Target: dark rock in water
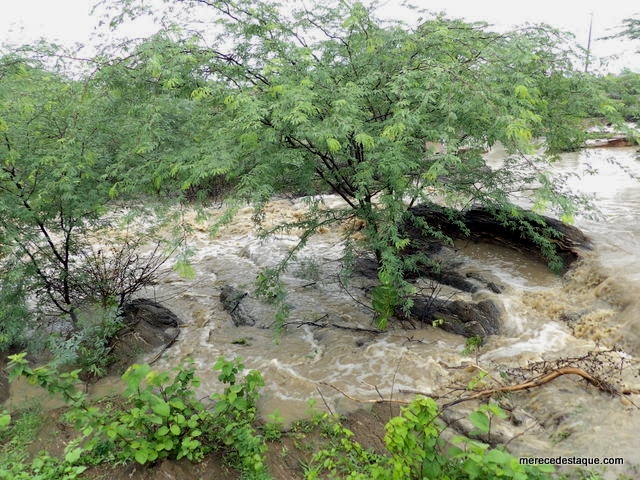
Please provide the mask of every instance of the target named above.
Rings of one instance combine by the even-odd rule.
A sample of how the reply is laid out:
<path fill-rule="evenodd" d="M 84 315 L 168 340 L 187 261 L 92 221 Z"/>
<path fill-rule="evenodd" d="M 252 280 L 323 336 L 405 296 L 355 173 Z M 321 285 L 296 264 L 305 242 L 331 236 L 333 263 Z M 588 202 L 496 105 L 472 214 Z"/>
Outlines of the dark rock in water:
<path fill-rule="evenodd" d="M 229 313 L 235 326 L 253 326 L 256 324 L 256 320 L 248 310 L 245 305 L 242 304 L 242 300 L 249 294 L 247 292 L 240 290 L 230 285 L 224 285 L 220 294 L 220 302 L 222 303 L 223 309 Z"/>
<path fill-rule="evenodd" d="M 170 327 L 177 327 L 182 323 L 178 317 L 169 309 L 154 301 L 149 299 L 135 299 L 126 304 L 123 308 L 123 317 L 125 325 L 133 325 L 141 322 L 145 322 L 160 329 Z"/>
<path fill-rule="evenodd" d="M 421 272 L 423 275 L 436 281 L 444 285 L 447 285 L 465 292 L 474 293 L 480 289 L 480 285 L 461 273 L 451 270 L 449 270 L 445 267 L 441 266 L 437 269 L 435 269 Z"/>
<path fill-rule="evenodd" d="M 370 256 L 361 256 L 356 258 L 353 265 L 353 272 L 366 278 L 371 279 L 378 279 L 378 270 L 379 266 L 377 261 L 374 256 Z"/>
<path fill-rule="evenodd" d="M 478 272 L 466 272 L 466 277 L 472 281 L 478 282 L 486 289 L 493 293 L 499 294 L 503 292 L 504 287 L 493 281 L 489 280 L 483 275 Z M 470 291 L 470 293 L 476 293 L 471 291 Z"/>
<path fill-rule="evenodd" d="M 267 328 L 270 326 L 258 319 L 265 316 L 256 313 L 264 309 L 256 299 L 250 297 L 248 293 L 230 285 L 227 285 L 222 288 L 220 295 L 220 302 L 222 303 L 223 309 L 229 313 L 235 326 L 255 326 L 259 328 Z"/>
<path fill-rule="evenodd" d="M 407 272 L 405 278 L 410 279 L 420 277 L 429 278 L 441 284 L 450 286 L 467 293 L 475 293 L 481 290 L 487 290 L 494 293 L 502 293 L 503 287 L 480 272 L 472 271 L 465 271 L 461 264 L 454 260 L 455 253 L 449 248 L 442 246 L 436 252 L 431 254 L 434 265 L 422 265 L 417 272 Z M 371 256 L 364 256 L 356 258 L 353 268 L 354 272 L 367 278 L 377 279 L 378 264 L 375 258 Z"/>
<path fill-rule="evenodd" d="M 478 336 L 483 337 L 498 334 L 500 330 L 502 314 L 501 308 L 492 300 L 488 299 L 477 302 L 469 302 L 460 300 L 448 301 L 436 298 L 416 297 L 410 313 L 418 320 L 429 324 L 438 320 L 438 326 L 446 331 L 468 337 Z"/>
<path fill-rule="evenodd" d="M 460 238 L 501 245 L 539 259 L 545 261 L 538 244 L 531 237 L 531 233 L 545 238 L 555 246 L 557 254 L 563 259 L 566 268 L 580 258 L 584 252 L 591 249 L 590 240 L 577 228 L 550 217 L 542 216 L 535 216 L 530 212 L 523 211 L 519 218 L 501 218 L 495 213 L 484 207 L 474 207 L 459 213 L 448 210 L 433 204 L 425 204 L 412 207 L 411 212 L 415 219 L 405 225 L 405 230 L 412 239 L 411 254 L 426 248 L 433 249 L 431 245 L 436 239 L 426 237 L 419 225 L 422 221 L 432 229 L 443 233 L 452 238 Z"/>
<path fill-rule="evenodd" d="M 538 260 L 549 262 L 542 254 L 539 243 L 543 239 L 555 248 L 555 252 L 567 269 L 591 248 L 590 240 L 579 229 L 552 218 L 536 215 L 528 211 L 520 211 L 518 216 L 503 215 L 482 207 L 474 207 L 461 212 L 446 209 L 433 203 L 413 207 L 410 211 L 412 216 L 402 228 L 411 241 L 401 254 L 415 258 L 415 271 L 406 272 L 406 278 L 426 278 L 468 293 L 476 294 L 480 292 L 498 294 L 504 289 L 499 280 L 486 273 L 471 269 L 449 245 L 441 234 L 452 239 L 464 239 L 501 245 Z M 418 296 L 413 299 L 412 316 L 422 322 L 443 321 L 438 323 L 444 330 L 469 337 L 478 336 L 484 337 L 499 333 L 501 327 L 502 309 L 493 299 L 485 299 L 477 302 L 449 301 L 428 296 Z M 360 257 L 355 263 L 354 272 L 377 281 L 378 264 L 374 257 Z"/>
<path fill-rule="evenodd" d="M 484 299 L 478 302 L 454 301 L 448 301 L 435 296 L 423 295 L 413 297 L 412 318 L 416 319 L 421 322 L 430 324 L 439 319 L 444 321 L 437 323 L 439 327 L 452 333 L 463 335 L 467 337 L 478 336 L 484 337 L 499 333 L 501 325 L 502 311 L 494 299 Z M 447 285 L 462 291 L 475 294 L 479 292 L 480 297 L 502 293 L 503 287 L 496 281 L 491 280 L 483 273 L 475 271 L 468 271 L 466 266 L 456 259 L 457 255 L 454 251 L 442 245 L 439 249 L 432 250 L 433 254 L 432 261 L 437 262 L 438 267 L 426 267 L 407 277 L 414 277 L 420 275 L 431 279 L 440 284 Z M 373 256 L 363 256 L 356 259 L 353 270 L 356 273 L 372 280 L 377 280 L 378 263 Z M 400 311 L 397 316 L 402 316 Z"/>
<path fill-rule="evenodd" d="M 160 347 L 166 347 L 174 342 L 179 334 L 179 328 L 182 322 L 172 311 L 151 299 L 135 299 L 126 304 L 122 309 L 123 328 L 117 333 L 112 342 L 115 361 L 114 365 L 110 369 L 112 373 L 124 371 L 128 366 L 134 363 L 140 354 L 148 353 Z"/>

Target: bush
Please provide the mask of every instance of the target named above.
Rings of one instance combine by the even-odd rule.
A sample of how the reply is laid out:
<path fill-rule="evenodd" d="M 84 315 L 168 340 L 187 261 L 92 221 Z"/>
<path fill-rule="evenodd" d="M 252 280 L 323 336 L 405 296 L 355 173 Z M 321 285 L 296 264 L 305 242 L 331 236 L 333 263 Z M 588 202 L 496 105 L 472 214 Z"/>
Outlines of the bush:
<path fill-rule="evenodd" d="M 81 368 L 85 376 L 102 377 L 111 362 L 111 340 L 122 326 L 120 315 L 122 307 L 137 292 L 156 283 L 161 274 L 161 269 L 174 249 L 165 250 L 160 242 L 156 242 L 147 253 L 142 253 L 147 237 L 140 235 L 133 237 L 113 238 L 112 246 L 101 249 L 86 243 L 75 245 L 75 256 L 66 263 L 64 268 L 34 256 L 32 265 L 0 258 L 0 266 L 7 270 L 0 282 L 0 353 L 14 346 L 25 347 L 32 351 L 46 350 L 53 355 L 55 367 L 69 366 Z M 27 299 L 43 308 L 40 314 L 31 319 L 32 314 L 27 307 Z M 57 319 L 55 332 L 45 327 L 44 319 L 49 319 L 53 317 Z M 30 336 L 25 335 L 30 327 Z"/>
<path fill-rule="evenodd" d="M 386 424 L 385 444 L 390 455 L 382 456 L 364 450 L 358 443 L 351 439 L 352 433 L 343 428 L 339 435 L 339 449 L 334 445 L 315 454 L 305 475 L 306 480 L 322 479 L 325 472 L 331 479 L 342 475 L 352 480 L 492 480 L 496 478 L 519 480 L 540 480 L 548 478 L 554 470 L 552 466 L 530 466 L 520 465 L 518 459 L 507 452 L 464 437 L 454 438 L 455 446 L 445 453 L 445 445 L 440 435 L 444 428 L 438 421 L 438 407 L 433 399 L 423 397 L 402 408 L 399 416 L 392 419 Z M 487 409 L 481 409 L 471 415 L 471 420 L 480 432 L 487 433 L 490 425 Z M 494 405 L 489 413 L 496 413 L 499 409 Z"/>
<path fill-rule="evenodd" d="M 200 461 L 206 453 L 216 449 L 225 454 L 234 466 L 254 480 L 267 478 L 264 465 L 265 443 L 253 427 L 259 388 L 265 384 L 261 376 L 256 370 L 243 375 L 244 366 L 239 359 L 229 361 L 219 358 L 214 367 L 220 371 L 219 379 L 227 385 L 222 393 L 212 395 L 213 407 L 208 409 L 196 396 L 195 390 L 200 384 L 193 364 L 182 365 L 171 372 L 156 372 L 147 365 L 132 365 L 122 377 L 127 386 L 123 396 L 115 401 L 94 405 L 89 404 L 85 395 L 76 390 L 78 371 L 61 374 L 47 367 L 31 368 L 24 358 L 24 354 L 10 356 L 10 379 L 22 376 L 54 393 L 59 393 L 71 407 L 67 415 L 82 435 L 67 449 L 64 465 L 71 467 L 79 462 L 96 464 L 108 461 L 126 462 L 134 460 L 141 464 L 149 464 L 161 459 L 188 459 L 195 462 Z M 0 416 L 0 422 L 6 422 L 5 416 Z"/>

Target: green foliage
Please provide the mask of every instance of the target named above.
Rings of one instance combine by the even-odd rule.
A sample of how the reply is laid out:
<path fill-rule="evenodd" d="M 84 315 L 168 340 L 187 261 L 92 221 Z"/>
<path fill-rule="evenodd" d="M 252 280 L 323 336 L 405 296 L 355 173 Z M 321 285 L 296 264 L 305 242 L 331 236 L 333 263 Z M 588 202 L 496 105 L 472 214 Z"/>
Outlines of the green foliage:
<path fill-rule="evenodd" d="M 94 449 L 101 445 L 110 444 L 117 459 L 125 460 L 134 459 L 141 464 L 152 463 L 158 459 L 169 458 L 179 459 L 185 457 L 193 461 L 201 460 L 206 450 L 200 438 L 203 433 L 203 426 L 208 418 L 208 413 L 201 403 L 195 399 L 194 389 L 199 383 L 195 376 L 195 369 L 187 366 L 176 369 L 174 377 L 167 373 L 153 372 L 148 365 L 134 365 L 128 369 L 122 377 L 127 385 L 124 395 L 125 402 L 124 407 L 113 412 L 77 411 L 76 421 L 80 430 L 92 437 L 87 448 Z"/>
<path fill-rule="evenodd" d="M 389 320 L 395 314 L 395 310 L 400 301 L 397 287 L 394 284 L 394 278 L 385 271 L 381 270 L 378 275 L 380 284 L 373 289 L 371 294 L 372 298 L 372 306 L 378 315 L 377 323 L 379 328 L 385 329 Z"/>
<path fill-rule="evenodd" d="M 18 463 L 10 464 L 8 470 L 0 465 L 0 479 L 5 480 L 74 480 L 80 478 L 87 467 L 80 465 L 75 465 L 71 462 L 61 461 L 43 452 L 29 464 Z"/>
<path fill-rule="evenodd" d="M 487 445 L 464 438 L 458 438 L 457 442 L 459 446 L 451 449 L 450 454 L 453 460 L 458 462 L 457 469 L 463 476 L 460 478 L 477 479 L 510 478 L 516 480 L 522 480 L 547 479 L 556 469 L 551 465 L 535 467 L 520 465 L 518 458 L 500 449 L 490 449 Z"/>
<path fill-rule="evenodd" d="M 311 257 L 307 258 L 302 258 L 297 261 L 296 267 L 292 273 L 295 277 L 311 281 L 316 282 L 320 281 L 322 275 L 321 268 L 316 259 Z"/>
<path fill-rule="evenodd" d="M 16 412 L 12 423 L 8 414 L 0 414 L 0 480 L 29 480 L 33 479 L 44 480 L 71 480 L 79 478 L 80 474 L 86 470 L 85 466 L 73 464 L 74 462 L 57 459 L 44 452 L 42 452 L 30 460 L 28 452 L 29 446 L 38 435 L 43 422 L 40 410 L 36 408 L 32 408 Z"/>
<path fill-rule="evenodd" d="M 598 81 L 608 98 L 609 102 L 613 104 L 622 117 L 628 121 L 638 121 L 640 118 L 640 73 L 629 71 L 624 71 L 618 75 L 609 75 L 599 78 Z"/>
<path fill-rule="evenodd" d="M 18 269 L 10 269 L 5 272 L 0 280 L 0 354 L 12 347 L 24 345 L 26 342 L 25 331 L 29 324 L 30 316 L 26 303 L 26 297 L 25 280 L 22 272 Z"/>
<path fill-rule="evenodd" d="M 474 375 L 468 383 L 467 385 L 467 389 L 470 390 L 474 390 L 486 384 L 484 380 L 488 377 L 488 373 L 485 371 L 480 371 L 475 375 Z"/>
<path fill-rule="evenodd" d="M 342 425 L 337 418 L 325 414 L 315 419 L 316 424 L 320 425 L 323 430 L 323 437 L 328 440 L 328 445 L 314 454 L 305 469 L 305 479 L 312 480 L 323 478 L 357 478 L 358 473 L 364 466 L 373 465 L 384 461 L 384 457 L 365 449 L 358 443 L 353 440 L 353 433 Z"/>
<path fill-rule="evenodd" d="M 227 385 L 222 393 L 213 395 L 212 398 L 215 402 L 213 410 L 215 414 L 212 418 L 216 439 L 221 448 L 232 449 L 228 454 L 232 460 L 250 479 L 264 479 L 268 478 L 265 467 L 264 458 L 266 447 L 262 438 L 256 434 L 253 424 L 256 412 L 256 402 L 258 398 L 258 389 L 265 385 L 261 374 L 255 370 L 249 371 L 242 379 L 241 376 L 244 366 L 239 358 L 229 361 L 221 357 L 213 367 L 220 372 L 218 379 Z"/>
<path fill-rule="evenodd" d="M 263 435 L 266 441 L 272 441 L 280 439 L 281 437 L 284 426 L 283 418 L 278 410 L 277 410 L 267 416 L 267 421 L 262 427 Z"/>
<path fill-rule="evenodd" d="M 351 438 L 352 433 L 338 424 L 333 424 L 336 441 L 314 455 L 305 474 L 306 479 L 335 478 L 393 480 L 419 479 L 424 480 L 492 480 L 496 478 L 519 480 L 547 479 L 554 470 L 553 466 L 522 466 L 516 457 L 500 449 L 492 449 L 488 445 L 463 437 L 457 437 L 453 440 L 456 445 L 444 453 L 445 445 L 440 436 L 444 428 L 437 420 L 438 407 L 431 398 L 418 398 L 409 405 L 402 408 L 401 415 L 390 420 L 386 426 L 385 443 L 390 456 L 382 456 L 367 452 Z M 488 405 L 473 413 L 470 419 L 479 431 L 487 434 L 490 430 L 490 416 L 504 417 L 504 413 L 496 405 Z"/>
<path fill-rule="evenodd" d="M 125 235 L 119 238 L 109 229 L 116 220 L 105 215 L 112 204 L 113 187 L 123 172 L 118 171 L 117 155 L 125 147 L 122 126 L 112 115 L 113 92 L 100 76 L 82 74 L 66 59 L 73 55 L 53 45 L 40 44 L 0 53 L 0 218 L 0 265 L 5 272 L 0 287 L 0 350 L 21 341 L 20 321 L 28 317 L 24 298 L 27 291 L 43 315 L 32 315 L 35 337 L 39 318 L 54 313 L 61 316 L 75 332 L 56 348 L 67 359 L 78 356 L 95 375 L 103 374 L 105 368 L 107 333 L 113 333 L 112 307 L 122 307 L 132 294 L 154 281 L 168 254 L 158 245 L 146 256 L 139 252 L 150 236 Z M 88 326 L 81 318 L 81 309 L 96 303 L 105 311 L 95 316 L 105 320 L 105 324 Z M 112 246 L 104 245 L 106 231 L 110 233 Z"/>
<path fill-rule="evenodd" d="M 471 353 L 475 353 L 482 345 L 484 341 L 483 337 L 479 336 L 474 336 L 472 337 L 468 337 L 465 342 L 465 346 L 462 353 L 465 355 L 467 355 Z"/>
<path fill-rule="evenodd" d="M 271 304 L 275 306 L 276 310 L 275 319 L 275 331 L 277 335 L 282 331 L 284 323 L 289 315 L 291 307 L 287 301 L 287 292 L 280 278 L 280 275 L 284 265 L 277 269 L 266 269 L 257 275 L 256 284 L 256 294 Z"/>
<path fill-rule="evenodd" d="M 202 460 L 204 454 L 213 450 L 221 450 L 233 464 L 250 479 L 268 479 L 263 461 L 266 447 L 254 427 L 258 390 L 265 384 L 258 371 L 243 372 L 244 367 L 240 360 L 229 361 L 219 358 L 214 368 L 220 371 L 219 380 L 227 385 L 223 392 L 212 395 L 213 407 L 208 409 L 196 396 L 196 389 L 200 384 L 192 364 L 179 366 L 172 373 L 154 371 L 147 365 L 133 365 L 122 375 L 127 387 L 121 399 L 96 405 L 88 402 L 85 394 L 77 390 L 79 372 L 61 373 L 46 366 L 35 368 L 29 366 L 24 354 L 10 356 L 10 380 L 23 375 L 30 383 L 41 385 L 51 393 L 60 394 L 70 407 L 67 417 L 83 435 L 68 447 L 64 461 L 53 464 L 49 456 L 42 461 L 43 468 L 67 475 L 82 471 L 82 466 L 110 461 L 135 461 L 141 464 L 149 464 L 161 459 L 187 459 L 196 462 Z"/>
<path fill-rule="evenodd" d="M 109 117 L 108 128 L 103 129 L 105 141 L 109 143 L 113 162 L 108 172 L 111 198 L 136 198 L 141 192 L 171 197 L 193 196 L 213 194 L 210 187 L 226 182 L 226 175 L 232 168 L 225 151 L 215 151 L 209 138 L 216 122 L 215 111 L 210 110 L 206 105 L 211 97 L 216 95 L 219 89 L 213 84 L 207 84 L 204 79 L 207 67 L 201 55 L 201 47 L 195 43 L 193 38 L 177 39 L 175 31 L 167 30 L 146 39 L 136 39 L 118 46 L 117 52 L 106 50 L 100 60 L 102 66 L 93 79 L 103 94 L 100 114 Z"/>
<path fill-rule="evenodd" d="M 30 384 L 37 385 L 45 389 L 51 394 L 60 395 L 65 402 L 75 406 L 81 406 L 86 399 L 86 395 L 77 389 L 79 370 L 61 373 L 47 366 L 31 367 L 26 359 L 26 353 L 22 353 L 8 356 L 10 361 L 7 366 L 9 374 L 9 380 L 12 381 L 19 377 L 24 377 Z"/>
<path fill-rule="evenodd" d="M 0 432 L 6 428 L 11 422 L 11 415 L 5 412 L 1 412 L 3 413 L 0 413 Z"/>
<path fill-rule="evenodd" d="M 153 36 L 106 47 L 85 69 L 67 59 L 74 56 L 51 45 L 15 49 L 0 57 L 0 240 L 5 258 L 19 258 L 29 290 L 77 323 L 77 309 L 87 294 L 77 281 L 74 262 L 84 254 L 88 266 L 101 266 L 100 256 L 88 256 L 85 241 L 106 218 L 104 214 L 116 198 L 128 200 L 147 193 L 168 198 L 206 198 L 214 185 L 229 184 L 230 213 L 247 200 L 256 207 L 255 219 L 265 234 L 295 229 L 304 231 L 299 245 L 275 268 L 262 273 L 257 288 L 272 299 L 277 310 L 276 326 L 281 326 L 290 310 L 278 279 L 299 249 L 318 228 L 356 218 L 365 247 L 376 254 L 380 269 L 380 284 L 371 294 L 381 327 L 400 309 L 408 312 L 413 292 L 404 276 L 426 258 L 411 258 L 403 225 L 412 220 L 409 206 L 435 199 L 456 212 L 475 202 L 489 207 L 513 229 L 533 239 L 554 268 L 559 266 L 550 229 L 536 229 L 519 218 L 510 193 L 534 188 L 537 213 L 552 212 L 569 221 L 583 204 L 545 171 L 550 154 L 579 146 L 584 139 L 582 120 L 595 112 L 615 119 L 615 102 L 603 96 L 598 82 L 572 68 L 573 53 L 567 36 L 546 26 L 533 26 L 499 34 L 484 25 L 416 11 L 417 26 L 379 20 L 373 3 L 341 2 L 288 9 L 268 0 L 163 1 L 150 6 L 141 0 L 104 2 L 113 16 L 110 25 L 115 28 L 137 15 L 151 13 L 167 27 Z M 282 192 L 309 196 L 310 209 L 304 218 L 267 228 L 263 223 L 266 201 Z M 481 152 L 501 141 L 511 154 L 504 166 L 489 170 Z M 187 20 L 191 7 L 212 15 L 218 33 L 215 38 Z M 343 207 L 328 209 L 320 197 L 329 191 L 344 199 Z M 195 273 L 190 264 L 182 258 L 175 268 L 187 278 Z M 421 224 L 424 234 L 445 240 L 445 234 Z M 100 290 L 98 301 L 112 300 Z"/>
<path fill-rule="evenodd" d="M 465 355 L 475 354 L 476 358 L 476 365 L 478 362 L 478 357 L 480 348 L 484 342 L 484 338 L 481 336 L 473 336 L 469 337 L 465 340 L 465 346 L 462 352 L 464 356 Z"/>
<path fill-rule="evenodd" d="M 629 39 L 636 40 L 640 39 L 640 18 L 625 18 L 622 22 L 622 24 L 619 31 L 611 37 L 606 38 L 617 38 L 624 37 Z"/>
<path fill-rule="evenodd" d="M 100 146 L 91 139 L 95 136 L 96 121 L 94 108 L 98 92 L 85 88 L 85 83 L 65 78 L 62 66 L 56 71 L 49 71 L 32 59 L 18 58 L 0 58 L 0 105 L 3 140 L 0 145 L 0 237 L 2 241 L 2 255 L 21 260 L 31 279 L 30 292 L 40 293 L 59 311 L 74 318 L 76 306 L 69 274 L 73 257 L 78 253 L 79 241 L 83 233 L 103 213 L 108 185 L 103 179 L 107 159 Z"/>
<path fill-rule="evenodd" d="M 44 452 L 28 461 L 25 446 L 37 433 L 41 419 L 37 412 L 25 412 L 12 418 L 6 413 L 0 414 L 0 479 L 72 480 L 79 477 L 89 465 L 111 462 L 135 461 L 145 465 L 163 458 L 199 460 L 210 450 L 219 450 L 247 478 L 259 480 L 268 478 L 264 459 L 266 445 L 254 428 L 258 391 L 265 382 L 257 371 L 245 372 L 240 358 L 231 361 L 219 358 L 214 368 L 219 371 L 219 380 L 225 384 L 223 392 L 212 395 L 213 406 L 207 409 L 196 397 L 195 389 L 199 384 L 193 364 L 183 365 L 171 373 L 154 371 L 147 365 L 134 365 L 122 376 L 127 386 L 122 397 L 104 400 L 97 404 L 88 403 L 85 394 L 76 391 L 77 381 L 75 372 L 65 376 L 45 367 L 31 369 L 24 359 L 24 355 L 15 355 L 10 366 L 11 379 L 21 375 L 55 393 L 61 393 L 71 408 L 65 417 L 74 421 L 81 436 L 67 445 L 63 458 L 57 460 Z M 434 399 L 420 397 L 401 409 L 401 414 L 388 422 L 384 439 L 387 451 L 384 455 L 364 449 L 337 418 L 312 410 L 312 420 L 293 424 L 290 431 L 303 439 L 308 432 L 317 428 L 323 439 L 322 448 L 314 453 L 305 468 L 305 479 L 346 478 L 354 480 L 488 480 L 498 478 L 517 480 L 550 479 L 555 467 L 520 465 L 519 460 L 505 451 L 465 437 L 455 437 L 446 442 L 440 437 L 445 428 L 438 420 L 439 411 Z M 505 418 L 506 414 L 494 403 L 488 403 L 472 413 L 469 418 L 476 430 L 472 433 L 490 438 L 492 422 L 496 418 Z M 271 425 L 262 427 L 265 437 L 279 439 L 281 423 L 278 415 L 273 415 Z M 299 448 L 313 449 L 311 445 L 300 443 Z"/>
<path fill-rule="evenodd" d="M 498 418 L 503 419 L 507 417 L 506 413 L 496 404 L 492 402 L 481 406 L 468 417 L 474 428 L 470 433 L 472 435 L 479 435 L 491 442 L 491 427 L 493 419 L 497 417 Z"/>
<path fill-rule="evenodd" d="M 3 455 L 8 454 L 10 450 L 14 450 L 19 455 L 24 455 L 23 446 L 33 440 L 42 424 L 41 411 L 36 406 L 15 411 L 11 414 L 6 411 L 0 412 L 0 442 Z M 19 447 L 14 449 L 13 447 Z"/>
<path fill-rule="evenodd" d="M 41 423 L 39 412 L 32 410 L 24 410 L 20 412 L 14 412 L 13 416 L 4 411 L 0 414 L 0 479 L 4 480 L 8 480 L 18 476 L 26 467 L 25 463 L 27 456 L 25 448 L 37 434 Z"/>
<path fill-rule="evenodd" d="M 123 100 L 142 93 L 141 118 L 149 118 L 148 108 L 155 112 L 140 156 L 154 158 L 152 173 L 139 166 L 139 177 L 161 189 L 180 181 L 194 189 L 223 174 L 236 186 L 232 205 L 249 200 L 256 208 L 255 220 L 261 225 L 265 204 L 275 193 L 292 192 L 314 198 L 329 191 L 343 198 L 344 208 L 312 208 L 304 219 L 267 229 L 263 225 L 263 234 L 301 227 L 307 236 L 320 225 L 330 225 L 353 215 L 363 226 L 364 246 L 375 253 L 381 271 L 380 286 L 373 291 L 373 303 L 382 327 L 400 307 L 408 311 L 412 291 L 403 277 L 418 261 L 409 257 L 402 225 L 412 219 L 408 206 L 436 199 L 457 211 L 475 202 L 490 207 L 499 215 L 508 216 L 514 211 L 510 191 L 536 188 L 540 208 L 570 220 L 574 213 L 574 197 L 567 193 L 565 184 L 546 173 L 546 155 L 582 144 L 582 121 L 603 99 L 596 85 L 573 68 L 569 37 L 544 25 L 498 34 L 482 23 L 469 23 L 416 11 L 421 20 L 417 27 L 378 19 L 373 5 L 350 1 L 287 9 L 269 1 L 239 0 L 234 2 L 185 0 L 154 7 L 154 13 L 190 32 L 198 31 L 198 25 L 186 24 L 180 9 L 198 8 L 211 13 L 221 31 L 217 41 L 205 45 L 194 36 L 180 37 L 176 28 L 135 45 L 122 62 L 115 62 L 104 73 L 106 82 L 134 77 L 131 91 L 119 87 Z M 258 289 L 275 300 L 280 325 L 289 311 L 276 282 L 291 254 L 276 269 L 260 274 Z M 544 255 L 557 267 L 550 230 L 537 231 L 510 217 L 514 229 L 534 238 Z M 121 0 L 115 8 L 114 26 L 149 10 L 141 0 Z M 494 170 L 488 169 L 481 152 L 501 141 L 511 154 L 509 162 Z M 170 131 L 183 139 L 171 147 L 163 134 L 162 122 L 175 127 Z M 443 234 L 423 225 L 426 235 Z M 542 141 L 543 155 L 524 157 L 539 150 Z"/>
<path fill-rule="evenodd" d="M 162 373 L 151 370 L 148 365 L 135 365 L 127 370 L 122 379 L 128 384 L 124 394 L 124 404 L 111 411 L 77 411 L 75 417 L 79 427 L 91 440 L 83 447 L 95 451 L 106 451 L 119 460 L 133 459 L 140 464 L 152 463 L 162 458 L 179 459 L 183 457 L 195 462 L 201 460 L 205 453 L 218 448 L 231 460 L 232 464 L 252 478 L 264 478 L 264 444 L 251 425 L 255 419 L 255 402 L 258 396 L 258 390 L 263 384 L 262 378 L 255 370 L 240 378 L 243 368 L 239 360 L 232 362 L 219 358 L 214 368 L 221 370 L 219 377 L 222 382 L 227 384 L 223 393 L 213 395 L 214 405 L 212 409 L 206 408 L 196 397 L 195 389 L 200 385 L 193 365 L 186 365 L 176 369 L 173 376 L 166 372 Z"/>
<path fill-rule="evenodd" d="M 100 378 L 107 374 L 108 367 L 113 363 L 112 348 L 112 339 L 122 327 L 122 321 L 119 308 L 115 304 L 107 308 L 97 304 L 93 309 L 86 308 L 78 314 L 78 320 L 75 331 L 65 337 L 58 334 L 53 334 L 48 337 L 46 346 L 53 356 L 50 366 L 54 368 L 79 368 L 82 378 Z"/>

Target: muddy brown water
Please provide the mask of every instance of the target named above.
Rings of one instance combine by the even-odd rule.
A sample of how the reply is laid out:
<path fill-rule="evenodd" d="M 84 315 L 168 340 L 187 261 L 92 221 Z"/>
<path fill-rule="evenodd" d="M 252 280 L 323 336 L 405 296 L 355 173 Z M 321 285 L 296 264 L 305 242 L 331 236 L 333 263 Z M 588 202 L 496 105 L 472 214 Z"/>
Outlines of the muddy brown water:
<path fill-rule="evenodd" d="M 461 372 L 476 362 L 492 374 L 538 361 L 583 355 L 587 352 L 620 344 L 626 353 L 618 354 L 625 386 L 639 389 L 640 317 L 640 184 L 627 173 L 640 173 L 638 155 L 634 148 L 589 150 L 564 156 L 554 168 L 561 172 L 575 172 L 589 167 L 598 173 L 582 179 L 567 179 L 568 184 L 598 197 L 603 216 L 597 220 L 578 216 L 575 223 L 593 239 L 594 251 L 564 279 L 549 273 L 544 266 L 503 247 L 463 242 L 458 244 L 466 268 L 498 280 L 506 289 L 501 295 L 479 292 L 475 297 L 492 295 L 504 305 L 505 315 L 502 334 L 491 338 L 476 354 L 463 355 L 465 339 L 432 327 L 405 329 L 393 326 L 382 334 L 311 326 L 304 322 L 325 322 L 371 329 L 373 312 L 353 299 L 366 303 L 367 280 L 355 279 L 346 293 L 337 278 L 343 253 L 340 232 L 326 231 L 314 237 L 285 276 L 292 308 L 289 326 L 277 340 L 270 329 L 235 327 L 218 301 L 221 287 L 230 284 L 252 291 L 256 272 L 280 259 L 296 241 L 296 235 L 281 235 L 265 240 L 256 237 L 249 208 L 240 211 L 236 221 L 215 238 L 209 236 L 207 222 L 199 223 L 193 214 L 189 244 L 194 248 L 196 279 L 189 280 L 172 273 L 146 295 L 164 303 L 185 321 L 179 340 L 154 364 L 157 369 L 168 369 L 191 358 L 197 365 L 203 395 L 221 388 L 211 367 L 219 356 L 241 356 L 248 368 L 258 369 L 266 379 L 260 406 L 263 416 L 277 410 L 286 421 L 306 416 L 311 399 L 317 408 L 346 413 L 362 406 L 337 391 L 367 402 L 381 397 L 410 400 L 412 391 L 441 395 L 457 382 L 469 380 Z M 640 464 L 637 435 L 640 424 L 640 397 L 615 398 L 568 377 L 532 391 L 514 394 L 506 399 L 520 425 L 503 424 L 504 437 L 513 453 L 524 456 L 624 457 L 625 466 L 605 470 L 610 477 L 622 471 L 635 476 L 633 464 Z M 268 212 L 269 221 L 299 217 L 306 207 L 302 199 L 273 201 Z M 12 387 L 9 405 L 19 405 L 36 393 L 21 382 Z M 99 394 L 119 389 L 117 380 L 107 379 L 92 387 Z M 270 306 L 261 305 L 253 313 L 268 324 L 274 313 Z M 490 152 L 489 162 L 500 163 L 501 151 Z M 336 198 L 326 197 L 327 204 L 340 203 Z M 212 208 L 212 218 L 220 213 Z"/>

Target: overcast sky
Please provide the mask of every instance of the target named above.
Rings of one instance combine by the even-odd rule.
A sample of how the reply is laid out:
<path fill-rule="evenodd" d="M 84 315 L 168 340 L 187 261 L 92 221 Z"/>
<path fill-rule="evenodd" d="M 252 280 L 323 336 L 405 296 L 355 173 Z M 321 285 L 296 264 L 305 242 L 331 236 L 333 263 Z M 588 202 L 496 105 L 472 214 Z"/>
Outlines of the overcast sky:
<path fill-rule="evenodd" d="M 617 54 L 621 57 L 614 65 L 613 70 L 617 70 L 624 66 L 640 72 L 640 54 L 634 52 L 640 48 L 640 42 L 602 41 L 597 38 L 612 33 L 624 18 L 640 17 L 640 4 L 635 0 L 537 0 L 531 2 L 500 0 L 414 0 L 413 3 L 435 11 L 443 11 L 452 17 L 460 17 L 470 20 L 484 20 L 502 29 L 529 22 L 533 23 L 544 22 L 573 33 L 581 44 L 586 45 L 590 19 L 593 13 L 593 53 L 600 56 Z M 68 44 L 87 41 L 98 19 L 88 16 L 94 0 L 0 0 L 0 32 L 5 32 L 0 42 L 23 43 L 42 37 Z M 400 15 L 398 7 L 400 0 L 383 0 L 385 15 L 393 16 Z M 296 2 L 288 0 L 289 5 Z"/>

